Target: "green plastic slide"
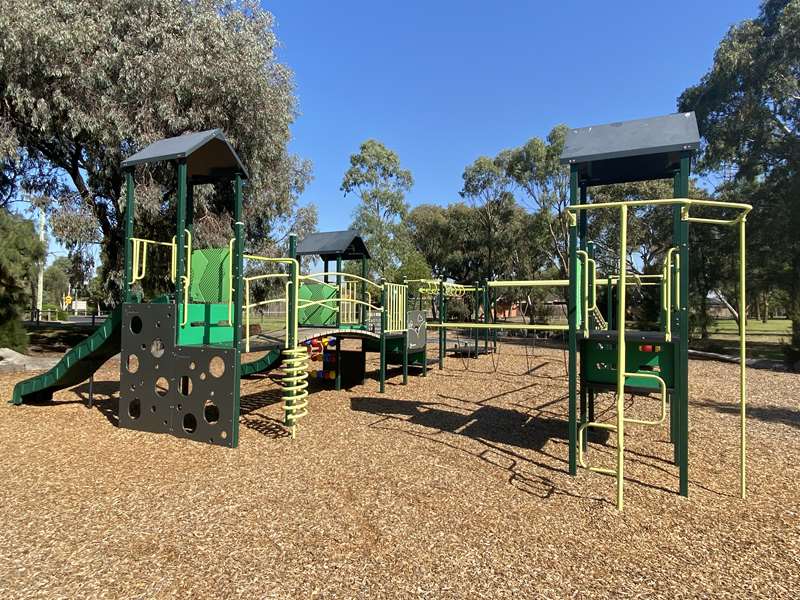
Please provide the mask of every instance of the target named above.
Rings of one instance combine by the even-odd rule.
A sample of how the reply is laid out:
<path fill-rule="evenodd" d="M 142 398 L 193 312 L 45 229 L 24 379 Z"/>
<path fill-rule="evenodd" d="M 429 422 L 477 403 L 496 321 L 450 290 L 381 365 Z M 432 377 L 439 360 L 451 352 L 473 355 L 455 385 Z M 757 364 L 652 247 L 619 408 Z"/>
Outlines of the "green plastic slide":
<path fill-rule="evenodd" d="M 121 322 L 122 306 L 117 306 L 91 336 L 68 351 L 60 361 L 47 372 L 16 384 L 11 402 L 17 405 L 27 402 L 48 402 L 55 391 L 76 385 L 86 380 L 108 360 L 120 351 Z"/>

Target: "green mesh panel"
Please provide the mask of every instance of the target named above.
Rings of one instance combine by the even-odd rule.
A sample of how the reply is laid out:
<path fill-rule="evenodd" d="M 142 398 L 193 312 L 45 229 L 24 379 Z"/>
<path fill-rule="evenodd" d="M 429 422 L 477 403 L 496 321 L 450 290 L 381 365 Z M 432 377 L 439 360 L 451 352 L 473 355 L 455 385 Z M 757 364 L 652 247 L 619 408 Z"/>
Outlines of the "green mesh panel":
<path fill-rule="evenodd" d="M 299 309 L 299 326 L 335 326 L 336 322 L 336 313 L 334 309 L 337 305 L 336 300 L 329 303 L 330 308 L 324 305 L 320 304 Z M 303 283 L 300 287 L 299 294 L 301 306 L 306 301 L 316 301 L 337 297 L 337 289 L 333 286 L 321 283 Z"/>
<path fill-rule="evenodd" d="M 200 249 L 192 251 L 192 263 L 190 293 L 191 301 L 207 303 L 227 303 L 229 299 L 229 248 L 210 248 L 208 249 Z"/>

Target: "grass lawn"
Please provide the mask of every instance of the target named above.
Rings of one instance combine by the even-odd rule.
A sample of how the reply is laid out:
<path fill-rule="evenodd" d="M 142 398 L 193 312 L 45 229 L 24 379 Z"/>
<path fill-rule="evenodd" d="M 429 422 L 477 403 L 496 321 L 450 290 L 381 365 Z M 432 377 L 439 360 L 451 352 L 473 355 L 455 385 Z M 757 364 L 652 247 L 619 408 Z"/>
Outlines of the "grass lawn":
<path fill-rule="evenodd" d="M 791 335 L 791 321 L 787 319 L 776 319 L 770 320 L 765 323 L 760 320 L 752 319 L 747 320 L 747 331 L 748 335 L 763 335 L 786 336 Z M 720 319 L 713 322 L 709 329 L 710 334 L 729 334 L 736 335 L 738 332 L 738 324 L 732 319 Z"/>

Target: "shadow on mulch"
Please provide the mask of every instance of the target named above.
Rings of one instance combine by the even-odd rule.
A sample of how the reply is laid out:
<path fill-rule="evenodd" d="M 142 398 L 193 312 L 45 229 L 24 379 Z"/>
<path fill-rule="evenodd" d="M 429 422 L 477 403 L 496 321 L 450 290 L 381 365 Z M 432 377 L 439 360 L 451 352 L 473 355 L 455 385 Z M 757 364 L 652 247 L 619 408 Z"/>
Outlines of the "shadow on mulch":
<path fill-rule="evenodd" d="M 800 411 L 793 409 L 777 407 L 768 407 L 752 406 L 748 405 L 746 411 L 748 419 L 754 418 L 767 423 L 777 423 L 798 429 L 800 429 Z M 726 414 L 737 415 L 740 413 L 739 404 L 723 403 L 707 400 L 697 404 L 704 406 L 709 406 L 718 412 Z"/>
<path fill-rule="evenodd" d="M 610 504 L 605 498 L 579 494 L 559 489 L 554 481 L 548 477 L 530 472 L 528 466 L 538 467 L 556 473 L 563 473 L 564 470 L 522 455 L 503 446 L 513 446 L 526 450 L 530 450 L 556 461 L 565 462 L 560 458 L 543 450 L 548 440 L 555 439 L 563 441 L 567 439 L 566 423 L 561 419 L 532 416 L 513 410 L 491 406 L 481 406 L 470 414 L 440 409 L 430 403 L 374 397 L 353 397 L 351 401 L 351 410 L 373 414 L 383 417 L 369 427 L 395 432 L 399 431 L 405 434 L 431 441 L 470 455 L 507 472 L 509 484 L 526 493 L 545 499 L 558 495 L 587 499 Z M 479 452 L 452 443 L 445 437 L 386 426 L 385 422 L 391 420 L 410 423 L 437 430 L 434 434 L 447 433 L 467 437 L 481 444 Z M 597 443 L 605 443 L 609 436 L 607 432 L 599 432 Z"/>
<path fill-rule="evenodd" d="M 438 408 L 436 404 L 430 403 L 375 397 L 353 397 L 351 401 L 351 409 L 360 412 L 367 412 L 385 417 L 409 417 L 403 420 L 412 424 L 464 436 L 481 441 L 507 445 L 541 452 L 549 439 L 567 440 L 566 422 L 562 419 L 534 416 L 514 410 L 493 406 L 481 406 L 476 410 L 468 414 Z M 597 434 L 591 441 L 603 444 L 607 441 L 609 436 L 607 431 L 597 430 Z"/>

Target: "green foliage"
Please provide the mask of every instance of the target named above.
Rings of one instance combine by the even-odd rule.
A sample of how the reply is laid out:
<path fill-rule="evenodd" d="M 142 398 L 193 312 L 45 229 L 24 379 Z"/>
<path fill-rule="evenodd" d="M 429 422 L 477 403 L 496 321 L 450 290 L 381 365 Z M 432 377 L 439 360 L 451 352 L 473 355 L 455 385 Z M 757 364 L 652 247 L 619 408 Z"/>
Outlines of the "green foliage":
<path fill-rule="evenodd" d="M 276 60 L 272 16 L 252 0 L 170 0 L 99 2 L 0 0 L 0 14 L 14 17 L 0 19 L 0 202 L 12 199 L 21 190 L 40 195 L 47 207 L 56 236 L 72 251 L 94 242 L 101 242 L 103 280 L 111 296 L 120 298 L 124 214 L 123 178 L 119 165 L 124 158 L 156 139 L 217 127 L 222 128 L 249 169 L 245 214 L 249 252 L 272 253 L 298 218 L 305 222 L 316 217 L 297 210 L 297 198 L 309 177 L 309 165 L 286 151 L 296 107 L 291 71 Z M 158 168 L 137 172 L 137 235 L 168 241 L 174 233 L 174 175 L 170 169 Z M 220 244 L 230 238 L 229 190 L 200 190 L 196 195 L 196 242 Z"/>
<path fill-rule="evenodd" d="M 506 151 L 506 173 L 524 194 L 522 203 L 539 216 L 547 231 L 550 263 L 559 270 L 561 278 L 566 276 L 568 267 L 568 220 L 565 209 L 569 204 L 569 167 L 560 164 L 560 156 L 563 151 L 568 126 L 561 124 L 552 129 L 545 140 L 534 137 L 520 147 Z"/>
<path fill-rule="evenodd" d="M 486 261 L 479 266 L 476 275 L 477 279 L 494 279 L 497 271 L 496 257 L 500 244 L 504 243 L 502 229 L 504 224 L 510 222 L 516 206 L 515 200 L 511 191 L 512 181 L 506 171 L 509 156 L 504 152 L 493 159 L 486 157 L 480 157 L 466 167 L 462 176 L 463 186 L 460 195 L 468 200 L 473 208 L 476 226 L 473 230 L 473 234 L 478 242 L 486 248 Z"/>
<path fill-rule="evenodd" d="M 69 274 L 71 266 L 70 260 L 65 257 L 57 257 L 52 264 L 45 269 L 44 274 L 44 302 L 60 306 L 63 298 L 67 293 L 69 289 Z"/>
<path fill-rule="evenodd" d="M 729 30 L 716 51 L 712 67 L 699 83 L 685 90 L 678 101 L 680 110 L 696 110 L 704 144 L 700 166 L 707 170 L 720 171 L 727 178 L 720 192 L 726 197 L 751 201 L 755 208 L 748 218 L 749 300 L 775 286 L 783 288 L 791 299 L 789 313 L 795 325 L 790 357 L 794 363 L 800 358 L 800 237 L 796 234 L 800 227 L 800 214 L 795 203 L 800 191 L 800 79 L 800 0 L 765 0 L 756 19 L 745 20 Z"/>
<path fill-rule="evenodd" d="M 30 300 L 30 283 L 35 276 L 35 271 L 44 257 L 44 247 L 37 237 L 33 222 L 0 208 L 0 239 L 4 241 L 0 246 L 0 347 L 10 347 L 22 352 L 27 346 L 27 339 L 20 322 L 20 312 Z"/>
<path fill-rule="evenodd" d="M 494 230 L 495 240 L 491 247 L 486 241 L 485 213 L 481 212 L 483 207 L 472 207 L 462 203 L 454 203 L 444 207 L 433 205 L 419 205 L 410 212 L 408 222 L 412 241 L 429 266 L 434 277 L 462 282 L 479 282 L 489 274 L 493 279 L 527 279 L 541 276 L 549 260 L 546 243 L 546 224 L 540 215 L 533 215 L 523 210 L 511 199 L 505 201 L 503 220 L 497 223 Z"/>
<path fill-rule="evenodd" d="M 411 249 L 404 220 L 408 212 L 405 195 L 414 184 L 410 171 L 402 168 L 398 155 L 377 140 L 369 140 L 361 144 L 358 154 L 351 155 L 349 168 L 343 178 L 341 189 L 345 195 L 355 193 L 361 201 L 354 213 L 351 227 L 359 231 L 369 249 L 372 258 L 370 265 L 373 277 L 395 280 L 403 258 Z"/>

